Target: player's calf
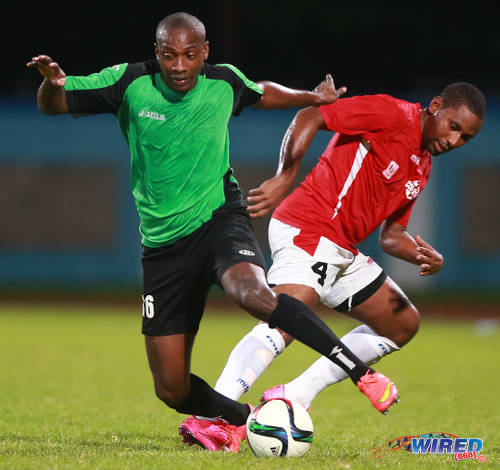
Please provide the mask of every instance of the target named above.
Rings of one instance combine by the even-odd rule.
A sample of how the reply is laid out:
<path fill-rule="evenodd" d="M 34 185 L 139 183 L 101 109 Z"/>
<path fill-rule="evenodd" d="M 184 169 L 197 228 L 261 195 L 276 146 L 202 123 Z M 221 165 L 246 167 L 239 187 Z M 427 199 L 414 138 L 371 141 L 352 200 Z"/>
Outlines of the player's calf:
<path fill-rule="evenodd" d="M 358 320 L 362 323 L 369 326 L 377 335 L 387 338 L 400 348 L 409 342 L 418 331 L 420 323 L 420 315 L 417 309 L 394 281 L 387 277 L 385 282 L 374 294 L 364 301 L 350 310 L 348 315 Z"/>
<path fill-rule="evenodd" d="M 420 316 L 419 312 L 413 304 L 409 303 L 401 310 L 391 310 L 384 316 L 379 316 L 376 322 L 367 322 L 366 324 L 372 328 L 377 334 L 390 340 L 400 348 L 407 344 L 417 333 L 420 325 Z"/>
<path fill-rule="evenodd" d="M 175 409 L 185 400 L 189 393 L 187 386 L 181 387 L 173 387 L 168 384 L 158 380 L 155 380 L 154 383 L 155 389 L 155 393 L 158 399 L 160 399 L 164 404 L 170 408 Z"/>
<path fill-rule="evenodd" d="M 402 347 L 406 344 L 415 336 L 419 329 L 420 323 L 420 316 L 419 312 L 413 304 L 411 304 L 406 308 L 405 317 L 401 323 L 400 329 L 399 329 L 394 338 L 390 338 L 400 347 Z"/>

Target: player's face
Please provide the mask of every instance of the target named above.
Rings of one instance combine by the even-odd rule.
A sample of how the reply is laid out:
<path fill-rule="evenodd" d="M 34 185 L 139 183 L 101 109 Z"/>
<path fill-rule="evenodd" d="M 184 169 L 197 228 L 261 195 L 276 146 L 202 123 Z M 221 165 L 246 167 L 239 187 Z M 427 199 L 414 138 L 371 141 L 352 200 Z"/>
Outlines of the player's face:
<path fill-rule="evenodd" d="M 186 92 L 193 89 L 197 85 L 198 76 L 208 56 L 208 43 L 201 38 L 194 31 L 181 29 L 166 31 L 159 39 L 155 49 L 157 58 L 160 64 L 161 76 L 164 82 L 172 89 L 179 92 Z"/>
<path fill-rule="evenodd" d="M 422 136 L 422 148 L 426 149 L 434 156 L 436 156 L 454 149 L 461 147 L 477 134 L 481 128 L 482 122 L 478 116 L 472 112 L 464 105 L 457 108 L 451 107 L 443 107 L 441 99 L 438 97 L 433 99 L 428 110 L 428 115 L 423 127 Z"/>

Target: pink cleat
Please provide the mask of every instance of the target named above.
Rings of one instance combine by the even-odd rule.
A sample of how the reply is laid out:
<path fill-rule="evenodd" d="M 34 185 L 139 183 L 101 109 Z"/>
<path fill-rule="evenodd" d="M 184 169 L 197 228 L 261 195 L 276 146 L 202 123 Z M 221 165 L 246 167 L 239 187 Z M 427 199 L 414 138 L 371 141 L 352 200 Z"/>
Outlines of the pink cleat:
<path fill-rule="evenodd" d="M 284 384 L 280 384 L 275 386 L 264 391 L 260 400 L 260 402 L 264 402 L 272 399 L 279 398 L 285 398 Z"/>
<path fill-rule="evenodd" d="M 212 440 L 213 436 L 211 436 L 205 431 L 210 427 L 214 425 L 215 421 L 198 419 L 191 415 L 179 426 L 179 435 L 182 435 L 183 442 L 191 446 L 195 444 L 199 445 L 207 450 L 212 451 L 219 450 L 219 446 Z"/>
<path fill-rule="evenodd" d="M 246 423 L 240 426 L 235 426 L 235 430 L 236 434 L 240 441 L 241 442 L 245 440 L 247 436 L 246 433 Z M 253 406 L 247 403 L 248 408 L 249 406 L 249 411 L 251 414 L 254 409 L 255 408 Z"/>
<path fill-rule="evenodd" d="M 224 420 L 219 418 L 215 420 L 199 419 L 194 416 L 190 416 L 179 426 L 179 435 L 182 436 L 183 442 L 191 446 L 195 444 L 199 445 L 203 448 L 210 451 L 238 452 L 240 446 L 242 433 L 246 436 L 245 426 L 239 426 L 231 425 Z M 242 431 L 238 429 L 243 427 Z"/>
<path fill-rule="evenodd" d="M 393 382 L 386 376 L 378 372 L 372 373 L 368 372 L 364 375 L 363 375 L 357 383 L 359 390 L 368 397 L 374 407 L 380 412 L 386 415 L 388 412 L 388 408 L 393 404 L 399 402 L 399 394 L 397 389 Z"/>
<path fill-rule="evenodd" d="M 287 398 L 285 395 L 285 389 L 283 384 L 279 384 L 263 392 L 260 401 L 263 402 L 273 399 L 280 398 Z M 306 411 L 310 411 L 311 406 L 306 407 Z"/>

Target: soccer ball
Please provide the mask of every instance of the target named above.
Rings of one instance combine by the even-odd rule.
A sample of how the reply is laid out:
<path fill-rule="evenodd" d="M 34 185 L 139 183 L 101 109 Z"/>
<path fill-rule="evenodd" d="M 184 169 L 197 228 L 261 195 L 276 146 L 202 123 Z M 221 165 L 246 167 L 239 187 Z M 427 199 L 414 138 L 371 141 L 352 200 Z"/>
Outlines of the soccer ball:
<path fill-rule="evenodd" d="M 313 424 L 308 412 L 298 403 L 282 398 L 277 398 L 266 401 L 255 408 L 250 414 L 247 420 L 247 439 L 253 453 L 258 456 L 275 457 L 298 457 L 304 455 L 310 447 L 313 437 Z"/>

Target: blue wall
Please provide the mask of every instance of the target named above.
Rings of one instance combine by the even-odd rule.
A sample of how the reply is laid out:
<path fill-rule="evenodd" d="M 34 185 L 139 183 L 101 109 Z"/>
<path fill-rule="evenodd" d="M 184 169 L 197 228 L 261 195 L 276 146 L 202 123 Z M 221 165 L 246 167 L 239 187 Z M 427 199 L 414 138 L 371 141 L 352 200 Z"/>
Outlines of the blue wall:
<path fill-rule="evenodd" d="M 112 248 L 91 250 L 41 250 L 0 247 L 0 285 L 8 286 L 15 285 L 94 286 L 104 282 L 125 286 L 140 284 L 140 247 L 138 231 L 138 220 L 129 188 L 129 157 L 127 147 L 113 116 L 99 116 L 77 119 L 67 116 L 48 117 L 38 112 L 34 103 L 3 99 L 0 103 L 0 130 L 1 134 L 0 165 L 19 163 L 32 165 L 106 162 L 116 168 L 119 175 L 119 192 L 117 240 Z M 437 285 L 448 287 L 483 287 L 498 288 L 500 284 L 500 249 L 483 256 L 464 252 L 459 243 L 461 226 L 460 207 L 463 171 L 472 165 L 485 165 L 498 168 L 500 163 L 494 140 L 500 127 L 500 106 L 490 105 L 488 116 L 481 134 L 464 148 L 435 160 L 432 178 L 437 189 L 432 223 L 435 227 L 435 238 L 431 242 L 446 254 L 447 267 L 436 279 Z M 248 109 L 230 123 L 232 163 L 237 175 L 248 168 L 262 167 L 268 175 L 276 168 L 281 139 L 295 111 L 263 111 Z M 324 148 L 330 136 L 328 132 L 321 132 L 314 141 L 303 163 L 303 167 L 311 167 Z M 372 250 L 376 245 L 376 237 L 372 236 L 366 245 Z"/>

